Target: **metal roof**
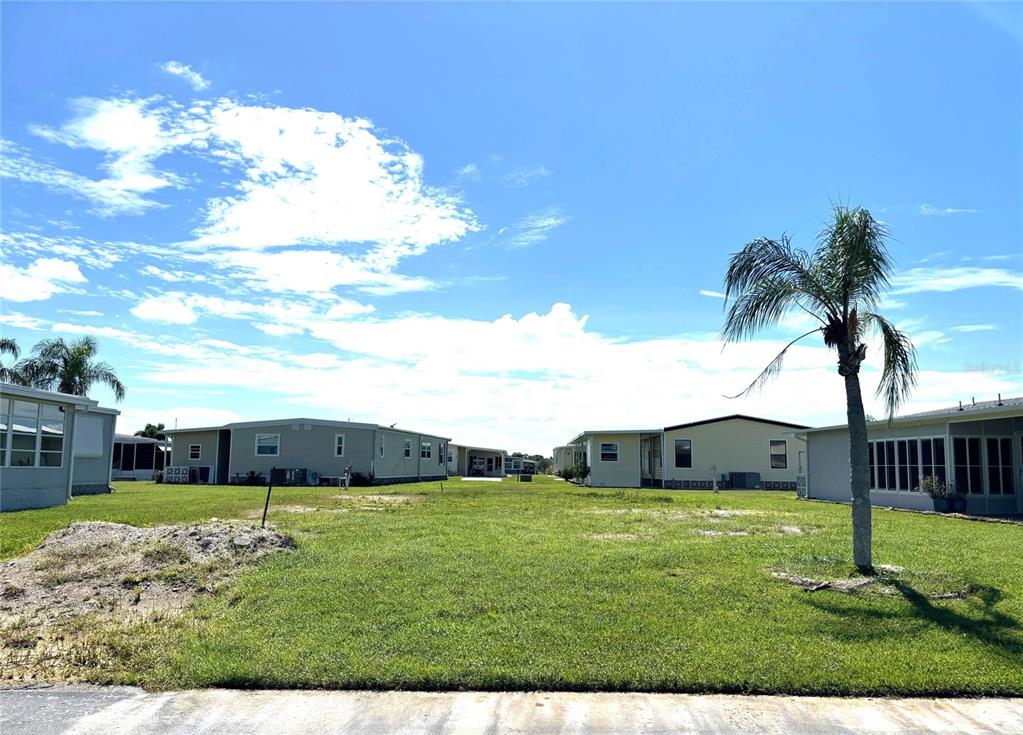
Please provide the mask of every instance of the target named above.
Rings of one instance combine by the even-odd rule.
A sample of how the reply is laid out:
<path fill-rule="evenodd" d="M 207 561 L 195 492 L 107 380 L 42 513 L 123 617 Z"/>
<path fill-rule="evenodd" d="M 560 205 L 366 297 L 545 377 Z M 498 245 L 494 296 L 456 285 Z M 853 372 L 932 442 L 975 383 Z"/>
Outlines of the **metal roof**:
<path fill-rule="evenodd" d="M 450 438 L 435 434 L 391 426 L 384 426 L 379 424 L 308 418 L 303 417 L 299 418 L 287 418 L 242 422 L 234 422 L 218 426 L 167 429 L 163 432 L 170 436 L 174 434 L 238 429 L 245 428 L 256 428 L 266 426 L 276 426 L 288 424 L 312 424 L 316 425 L 349 428 L 377 430 L 389 430 L 409 434 L 413 434 L 443 439 L 450 442 Z"/>
<path fill-rule="evenodd" d="M 740 414 L 733 414 L 725 416 L 674 425 L 665 427 L 664 430 L 667 431 L 733 420 L 743 420 L 773 425 L 781 426 L 794 429 L 806 429 L 810 426 L 763 418 Z"/>
<path fill-rule="evenodd" d="M 1012 397 L 992 400 L 975 402 L 971 399 L 969 403 L 964 402 L 959 405 L 898 416 L 891 421 L 892 425 L 945 421 L 954 423 L 1003 416 L 1023 416 L 1023 397 Z M 845 428 L 847 424 L 806 429 L 803 433 L 828 431 Z M 882 427 L 888 425 L 887 419 L 868 422 L 870 427 Z"/>

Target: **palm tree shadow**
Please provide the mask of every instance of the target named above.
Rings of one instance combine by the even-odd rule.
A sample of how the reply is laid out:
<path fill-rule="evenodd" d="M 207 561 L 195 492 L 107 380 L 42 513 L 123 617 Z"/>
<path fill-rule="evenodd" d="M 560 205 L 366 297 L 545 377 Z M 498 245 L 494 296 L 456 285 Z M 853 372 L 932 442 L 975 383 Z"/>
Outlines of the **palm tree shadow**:
<path fill-rule="evenodd" d="M 1016 664 L 1023 659 L 1023 627 L 1017 619 L 996 609 L 996 605 L 1005 597 L 997 588 L 981 585 L 970 585 L 970 595 L 962 601 L 973 603 L 970 608 L 975 614 L 971 615 L 950 605 L 937 605 L 934 600 L 903 581 L 888 578 L 887 582 L 912 606 L 911 618 L 982 643 L 1000 657 Z M 879 623 L 904 621 L 908 618 L 906 611 L 887 611 L 866 604 L 866 598 L 860 598 L 852 605 L 814 596 L 804 602 L 851 625 L 845 632 L 845 638 L 882 638 L 896 633 L 885 630 Z"/>

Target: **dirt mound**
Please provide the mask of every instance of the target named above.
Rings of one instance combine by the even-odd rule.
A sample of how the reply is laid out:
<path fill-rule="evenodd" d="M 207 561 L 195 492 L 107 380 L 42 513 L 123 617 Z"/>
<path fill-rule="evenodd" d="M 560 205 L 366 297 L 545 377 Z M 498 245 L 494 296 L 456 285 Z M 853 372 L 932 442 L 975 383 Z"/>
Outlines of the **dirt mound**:
<path fill-rule="evenodd" d="M 277 532 L 244 524 L 217 522 L 196 525 L 144 528 L 105 522 L 78 523 L 50 534 L 33 552 L 0 566 L 0 679 L 24 678 L 25 669 L 36 669 L 41 660 L 51 662 L 73 648 L 74 632 L 158 617 L 176 616 L 198 593 L 211 593 L 243 568 L 271 555 L 294 547 L 292 539 Z"/>

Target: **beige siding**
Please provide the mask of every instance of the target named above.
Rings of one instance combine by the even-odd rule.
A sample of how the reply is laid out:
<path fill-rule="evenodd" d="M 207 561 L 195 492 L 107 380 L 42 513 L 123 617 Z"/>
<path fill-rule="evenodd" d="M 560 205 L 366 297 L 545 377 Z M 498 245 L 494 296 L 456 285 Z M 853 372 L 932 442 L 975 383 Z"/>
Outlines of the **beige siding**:
<path fill-rule="evenodd" d="M 172 441 L 172 455 L 170 464 L 174 466 L 207 467 L 217 467 L 218 441 L 219 432 L 215 430 L 207 431 L 174 433 Z M 192 444 L 198 444 L 200 448 L 200 460 L 189 460 L 189 449 Z"/>
<path fill-rule="evenodd" d="M 591 471 L 586 483 L 594 487 L 640 487 L 640 435 L 635 433 L 604 433 L 588 435 L 588 459 Z M 618 462 L 601 462 L 600 444 L 614 442 L 619 444 Z"/>
<path fill-rule="evenodd" d="M 794 437 L 794 428 L 743 419 L 732 419 L 666 431 L 664 435 L 664 478 L 667 483 L 675 481 L 709 481 L 732 472 L 760 472 L 761 481 L 794 483 L 802 462 L 805 470 L 805 441 Z M 675 439 L 690 439 L 692 443 L 692 468 L 675 468 Z M 787 449 L 787 469 L 771 469 L 770 444 L 772 440 L 785 441 Z"/>

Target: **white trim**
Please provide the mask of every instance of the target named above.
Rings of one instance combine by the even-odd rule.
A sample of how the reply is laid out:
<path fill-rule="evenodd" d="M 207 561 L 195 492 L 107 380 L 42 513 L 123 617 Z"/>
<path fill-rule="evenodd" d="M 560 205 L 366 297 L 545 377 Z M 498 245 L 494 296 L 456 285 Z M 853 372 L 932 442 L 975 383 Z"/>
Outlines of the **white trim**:
<path fill-rule="evenodd" d="M 280 456 L 280 433 L 256 433 L 254 436 L 254 456 L 259 457 L 276 457 Z M 274 453 L 259 453 L 259 439 L 262 437 L 275 437 L 277 441 L 276 450 Z"/>
<path fill-rule="evenodd" d="M 432 442 L 428 441 L 423 441 L 420 437 L 420 458 L 421 460 L 425 459 L 428 460 L 432 459 L 433 455 L 433 446 Z"/>
<path fill-rule="evenodd" d="M 336 458 L 344 458 L 346 447 L 346 437 L 344 433 L 336 433 L 334 436 L 333 456 Z M 338 454 L 338 438 L 341 438 L 341 452 Z"/>
<path fill-rule="evenodd" d="M 412 449 L 413 441 L 409 438 L 404 439 L 403 454 L 403 459 L 411 459 L 413 455 L 412 454 Z"/>
<path fill-rule="evenodd" d="M 188 456 L 187 461 L 202 461 L 202 444 L 188 444 Z M 198 449 L 198 456 L 194 457 L 192 456 L 192 452 L 193 448 Z M 122 446 L 122 461 L 123 459 L 123 444 Z"/>
<path fill-rule="evenodd" d="M 385 458 L 386 452 L 386 435 L 382 432 L 377 432 L 377 445 L 376 449 L 377 453 L 377 457 L 381 459 Z"/>
<path fill-rule="evenodd" d="M 944 441 L 943 452 L 945 459 L 944 467 L 945 473 L 944 482 L 948 485 L 950 481 L 948 459 L 949 446 L 946 437 L 942 435 L 927 435 L 929 436 L 883 437 L 872 439 L 868 438 L 868 470 L 872 464 L 874 468 L 874 478 L 869 486 L 870 492 L 891 493 L 905 493 L 918 497 L 921 493 L 926 494 L 920 489 L 914 490 L 910 487 L 904 488 L 899 487 L 899 472 L 902 466 L 898 456 L 898 441 L 917 442 L 917 460 L 916 465 L 918 477 L 918 484 L 926 476 L 923 470 L 925 464 L 923 460 L 922 442 L 927 441 L 931 442 L 931 461 L 929 466 L 933 469 L 936 463 L 933 445 L 934 440 L 940 439 Z M 888 481 L 887 472 L 887 467 L 893 464 L 895 468 L 895 488 L 877 487 L 878 469 L 876 446 L 878 442 L 889 442 L 893 442 L 895 451 L 895 461 L 890 463 L 887 457 L 887 446 L 885 466 L 886 486 Z M 908 462 L 910 451 L 907 444 L 907 485 L 912 485 L 911 476 L 909 472 L 912 468 L 912 464 Z"/>
<path fill-rule="evenodd" d="M 600 463 L 618 463 L 620 455 L 620 442 L 600 442 L 598 455 Z M 604 453 L 609 454 L 614 454 L 615 459 L 604 459 Z M 609 450 L 605 453 L 604 446 L 614 446 L 614 450 Z"/>
<path fill-rule="evenodd" d="M 693 470 L 695 465 L 694 458 L 695 452 L 694 443 L 692 439 L 685 437 L 677 437 L 673 439 L 673 469 L 678 470 Z M 689 442 L 689 448 L 690 466 L 686 467 L 678 466 L 677 461 L 677 451 L 676 444 L 681 441 Z"/>

